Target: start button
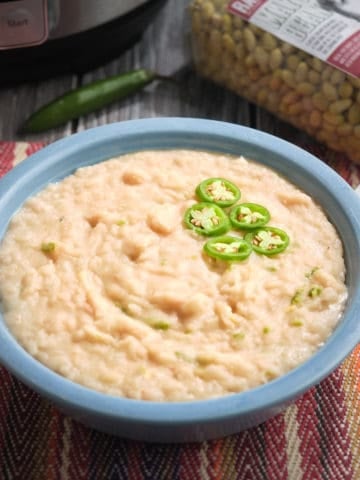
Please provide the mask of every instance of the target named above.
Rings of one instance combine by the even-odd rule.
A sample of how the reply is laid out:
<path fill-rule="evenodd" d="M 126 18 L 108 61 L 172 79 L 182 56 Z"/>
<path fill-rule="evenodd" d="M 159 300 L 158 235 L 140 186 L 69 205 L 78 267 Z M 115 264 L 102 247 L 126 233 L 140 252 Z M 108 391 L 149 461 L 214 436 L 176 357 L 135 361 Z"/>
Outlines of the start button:
<path fill-rule="evenodd" d="M 40 44 L 44 42 L 48 37 L 47 4 L 46 0 L 22 0 L 14 2 L 0 2 L 0 49 L 18 48 Z"/>

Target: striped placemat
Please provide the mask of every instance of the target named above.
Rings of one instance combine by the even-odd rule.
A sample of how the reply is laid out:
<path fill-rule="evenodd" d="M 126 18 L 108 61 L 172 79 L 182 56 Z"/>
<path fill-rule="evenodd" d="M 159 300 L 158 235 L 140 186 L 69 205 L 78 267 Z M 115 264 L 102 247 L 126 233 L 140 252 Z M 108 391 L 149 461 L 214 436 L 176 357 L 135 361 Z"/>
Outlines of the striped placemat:
<path fill-rule="evenodd" d="M 360 344 L 337 370 L 318 385 L 307 392 L 284 412 L 259 426 L 226 438 L 200 443 L 172 445 L 150 444 L 125 440 L 94 431 L 67 417 L 0 367 L 0 480 L 77 480 L 94 479 L 115 480 L 119 479 L 144 480 L 360 480 Z M 321 146 L 301 145 L 332 166 L 353 188 L 360 184 L 360 167 L 351 163 L 344 157 Z M 42 147 L 42 143 L 0 142 L 0 177 L 30 154 Z"/>

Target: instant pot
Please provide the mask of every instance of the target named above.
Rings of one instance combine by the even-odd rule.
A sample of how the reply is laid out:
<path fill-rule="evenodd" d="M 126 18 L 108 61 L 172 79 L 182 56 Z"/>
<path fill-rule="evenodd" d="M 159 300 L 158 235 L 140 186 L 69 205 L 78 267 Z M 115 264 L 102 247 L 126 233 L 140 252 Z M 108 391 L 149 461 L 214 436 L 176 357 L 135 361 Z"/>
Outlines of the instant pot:
<path fill-rule="evenodd" d="M 92 69 L 114 58 L 135 43 L 166 0 L 14 0 L 8 1 L 0 0 L 0 84 L 11 84 L 44 78 L 70 72 L 79 73 Z"/>

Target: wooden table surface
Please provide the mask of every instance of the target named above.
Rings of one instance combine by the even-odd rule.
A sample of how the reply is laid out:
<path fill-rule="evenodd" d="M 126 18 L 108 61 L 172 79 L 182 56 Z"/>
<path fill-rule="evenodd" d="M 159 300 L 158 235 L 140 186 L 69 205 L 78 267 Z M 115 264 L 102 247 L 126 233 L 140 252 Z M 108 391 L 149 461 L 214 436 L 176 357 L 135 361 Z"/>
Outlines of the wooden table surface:
<path fill-rule="evenodd" d="M 0 89 L 0 141 L 44 141 L 49 143 L 57 139 L 88 128 L 107 123 L 137 118 L 169 116 L 196 117 L 228 121 L 257 128 L 269 132 L 296 143 L 306 135 L 285 124 L 263 110 L 258 108 L 232 93 L 200 77 L 194 70 L 192 58 L 188 0 L 168 0 L 165 6 L 145 31 L 140 41 L 113 61 L 84 75 L 64 75 L 53 79 L 19 85 Z M 141 67 L 153 69 L 166 75 L 175 74 L 180 83 L 172 84 L 163 82 L 151 85 L 141 92 L 125 100 L 117 102 L 102 110 L 67 124 L 60 128 L 36 135 L 18 135 L 17 131 L 24 120 L 34 111 L 57 96 L 73 88 L 100 78 Z"/>

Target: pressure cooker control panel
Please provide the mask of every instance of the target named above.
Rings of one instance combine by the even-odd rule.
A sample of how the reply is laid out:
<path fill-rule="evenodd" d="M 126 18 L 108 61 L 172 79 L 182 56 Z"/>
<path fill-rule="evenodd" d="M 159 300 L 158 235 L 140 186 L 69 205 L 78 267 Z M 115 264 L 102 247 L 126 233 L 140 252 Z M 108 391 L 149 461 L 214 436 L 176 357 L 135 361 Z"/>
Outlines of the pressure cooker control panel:
<path fill-rule="evenodd" d="M 0 0 L 0 49 L 20 48 L 24 47 L 37 45 L 45 42 L 48 37 L 48 27 L 47 0 L 18 0 L 6 1 Z"/>

